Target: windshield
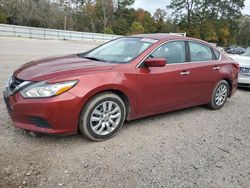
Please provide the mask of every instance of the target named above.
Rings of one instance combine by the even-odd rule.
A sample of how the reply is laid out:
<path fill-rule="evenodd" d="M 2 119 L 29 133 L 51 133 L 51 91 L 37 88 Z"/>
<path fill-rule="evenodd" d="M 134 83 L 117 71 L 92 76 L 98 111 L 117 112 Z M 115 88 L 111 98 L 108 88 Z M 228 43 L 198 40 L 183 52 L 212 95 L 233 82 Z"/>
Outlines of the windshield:
<path fill-rule="evenodd" d="M 85 58 L 92 59 L 97 61 L 101 61 L 113 63 L 127 63 L 134 59 L 147 49 L 153 44 L 157 42 L 155 39 L 141 38 L 124 37 L 112 41 L 105 44 L 91 51 L 83 56 Z"/>
<path fill-rule="evenodd" d="M 247 48 L 246 52 L 241 55 L 243 56 L 249 56 L 250 58 L 250 48 Z"/>

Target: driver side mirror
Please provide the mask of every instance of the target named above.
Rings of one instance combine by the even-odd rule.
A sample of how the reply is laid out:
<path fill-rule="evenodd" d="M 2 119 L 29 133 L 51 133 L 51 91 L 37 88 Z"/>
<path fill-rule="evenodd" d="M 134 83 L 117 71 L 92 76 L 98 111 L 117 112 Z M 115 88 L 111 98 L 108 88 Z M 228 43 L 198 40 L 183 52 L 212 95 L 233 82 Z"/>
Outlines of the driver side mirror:
<path fill-rule="evenodd" d="M 163 67 L 167 64 L 166 59 L 162 58 L 152 58 L 145 60 L 145 66 L 148 67 Z"/>

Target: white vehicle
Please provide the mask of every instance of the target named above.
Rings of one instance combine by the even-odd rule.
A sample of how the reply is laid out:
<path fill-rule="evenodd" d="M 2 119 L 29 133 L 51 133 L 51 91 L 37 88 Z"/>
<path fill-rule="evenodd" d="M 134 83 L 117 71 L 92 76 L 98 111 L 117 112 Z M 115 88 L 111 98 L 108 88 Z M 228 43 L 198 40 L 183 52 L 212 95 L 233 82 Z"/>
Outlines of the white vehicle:
<path fill-rule="evenodd" d="M 240 72 L 238 77 L 238 81 L 239 87 L 246 87 L 250 88 L 250 48 L 248 48 L 246 52 L 240 55 L 236 55 L 228 54 L 228 56 L 235 60 L 235 61 L 239 63 L 240 67 Z"/>

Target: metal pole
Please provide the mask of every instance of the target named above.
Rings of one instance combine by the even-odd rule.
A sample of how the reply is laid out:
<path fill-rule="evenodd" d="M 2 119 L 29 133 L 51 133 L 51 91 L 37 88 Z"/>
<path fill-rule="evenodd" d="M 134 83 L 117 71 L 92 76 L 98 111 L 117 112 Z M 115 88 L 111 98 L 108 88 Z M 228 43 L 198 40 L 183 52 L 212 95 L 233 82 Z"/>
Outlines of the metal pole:
<path fill-rule="evenodd" d="M 64 21 L 64 30 L 67 30 L 67 16 L 65 14 Z"/>

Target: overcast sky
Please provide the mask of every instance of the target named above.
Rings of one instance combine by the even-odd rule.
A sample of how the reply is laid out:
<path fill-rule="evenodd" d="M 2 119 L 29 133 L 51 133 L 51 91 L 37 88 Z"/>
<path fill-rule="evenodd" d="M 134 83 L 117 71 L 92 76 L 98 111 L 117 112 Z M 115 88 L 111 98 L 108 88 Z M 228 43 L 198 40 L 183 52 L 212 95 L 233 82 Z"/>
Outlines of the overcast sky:
<path fill-rule="evenodd" d="M 166 6 L 170 4 L 171 0 L 135 0 L 135 4 L 132 6 L 137 9 L 138 8 L 142 8 L 147 10 L 153 14 L 157 8 L 165 9 Z M 245 0 L 245 7 L 243 11 L 243 14 L 249 14 L 250 16 L 250 0 Z"/>

